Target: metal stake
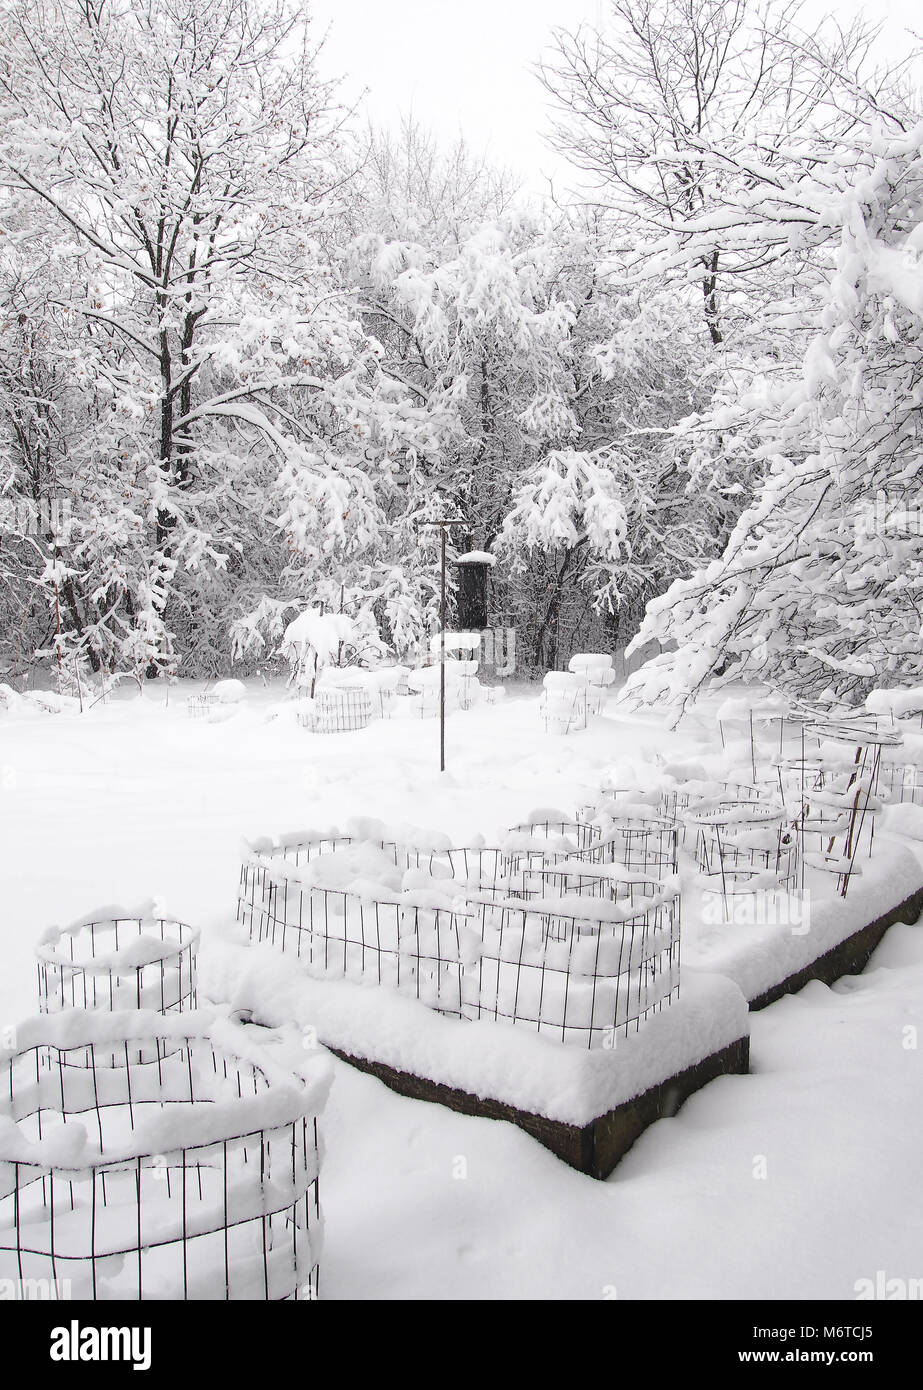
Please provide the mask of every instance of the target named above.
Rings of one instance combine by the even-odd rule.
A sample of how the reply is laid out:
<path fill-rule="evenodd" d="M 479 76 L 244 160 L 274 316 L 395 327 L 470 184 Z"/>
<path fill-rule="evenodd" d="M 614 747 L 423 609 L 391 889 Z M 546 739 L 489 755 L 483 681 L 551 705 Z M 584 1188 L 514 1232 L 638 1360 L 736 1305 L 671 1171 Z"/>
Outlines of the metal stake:
<path fill-rule="evenodd" d="M 447 612 L 446 607 L 446 533 L 449 526 L 466 524 L 463 519 L 455 518 L 419 523 L 421 527 L 439 527 L 441 534 L 441 571 L 440 616 L 441 629 L 440 640 L 440 771 L 445 772 L 445 641 Z"/>

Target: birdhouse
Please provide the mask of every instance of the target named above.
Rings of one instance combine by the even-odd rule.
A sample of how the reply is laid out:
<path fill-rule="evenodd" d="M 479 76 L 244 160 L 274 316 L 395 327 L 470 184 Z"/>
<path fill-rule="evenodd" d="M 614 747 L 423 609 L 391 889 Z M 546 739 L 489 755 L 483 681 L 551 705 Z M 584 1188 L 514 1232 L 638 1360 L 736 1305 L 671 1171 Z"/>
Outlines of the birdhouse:
<path fill-rule="evenodd" d="M 460 630 L 478 632 L 488 628 L 488 575 L 496 562 L 494 555 L 481 551 L 472 551 L 457 557 L 454 562 L 457 568 L 457 584 L 456 595 L 457 623 Z"/>

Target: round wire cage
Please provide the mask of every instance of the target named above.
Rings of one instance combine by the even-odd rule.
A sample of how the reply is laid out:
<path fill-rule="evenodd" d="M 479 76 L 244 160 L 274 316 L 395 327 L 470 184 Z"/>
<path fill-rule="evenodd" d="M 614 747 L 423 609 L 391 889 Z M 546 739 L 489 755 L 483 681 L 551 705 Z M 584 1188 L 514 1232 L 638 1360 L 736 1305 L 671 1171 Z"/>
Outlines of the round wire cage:
<path fill-rule="evenodd" d="M 196 1008 L 196 960 L 200 930 L 171 917 L 142 912 L 108 917 L 86 917 L 70 925 L 47 932 L 37 948 L 38 999 L 41 1012 L 48 1013 L 71 1008 L 116 1010 L 128 1008 L 151 1009 L 163 1014 Z"/>
<path fill-rule="evenodd" d="M 314 976 L 382 985 L 413 996 L 442 1013 L 461 1013 L 459 917 L 465 914 L 454 909 L 424 908 L 396 896 L 395 900 L 316 885 L 300 885 L 284 872 L 265 883 L 261 915 L 251 926 L 252 940 L 267 941 L 296 956 Z"/>
<path fill-rule="evenodd" d="M 777 887 L 794 888 L 797 880 L 799 843 L 795 823 L 780 806 L 750 799 L 695 802 L 684 814 L 687 824 L 696 831 L 695 856 L 699 870 L 704 875 L 721 880 L 723 893 L 730 893 Z"/>
<path fill-rule="evenodd" d="M 208 721 L 219 716 L 222 707 L 216 695 L 212 693 L 203 693 L 186 699 L 186 710 L 189 718 Z"/>
<path fill-rule="evenodd" d="M 611 812 L 604 805 L 598 813 L 592 827 L 594 839 L 582 849 L 581 857 L 600 864 L 619 865 L 634 871 L 641 877 L 663 880 L 675 874 L 678 868 L 679 826 L 672 818 L 658 815 L 653 809 L 650 815 L 625 815 Z"/>
<path fill-rule="evenodd" d="M 299 710 L 296 717 L 299 723 L 315 732 L 328 733 L 355 731 L 366 728 L 372 720 L 373 714 L 372 694 L 368 689 L 360 686 L 342 686 L 338 687 L 319 687 L 315 695 L 312 707 L 307 710 Z"/>
<path fill-rule="evenodd" d="M 320 1056 L 312 1062 L 313 1076 L 299 1075 L 266 1062 L 264 1048 L 253 1042 L 253 1031 L 207 1010 L 166 1018 L 147 1012 L 105 1013 L 75 1010 L 55 1016 L 41 1016 L 19 1030 L 16 1049 L 0 1058 L 0 1083 L 5 1099 L 0 1139 L 0 1274 L 22 1281 L 40 1279 L 66 1287 L 68 1297 L 100 1299 L 301 1299 L 318 1297 L 321 1226 L 318 1194 L 319 1144 L 317 1120 L 327 1094 L 328 1072 Z M 125 1066 L 115 1069 L 94 1065 L 95 1052 L 124 1048 Z M 69 1065 L 72 1051 L 91 1055 L 90 1068 Z"/>

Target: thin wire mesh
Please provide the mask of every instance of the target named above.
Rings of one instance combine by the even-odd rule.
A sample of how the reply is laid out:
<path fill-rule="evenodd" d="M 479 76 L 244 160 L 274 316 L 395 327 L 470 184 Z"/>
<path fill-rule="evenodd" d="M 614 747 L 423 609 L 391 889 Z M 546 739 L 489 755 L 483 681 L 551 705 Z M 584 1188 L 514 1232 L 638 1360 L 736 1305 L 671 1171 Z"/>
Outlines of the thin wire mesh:
<path fill-rule="evenodd" d="M 882 759 L 879 769 L 877 793 L 886 804 L 901 804 L 910 803 L 923 806 L 923 767 L 912 764 Z"/>
<path fill-rule="evenodd" d="M 69 1008 L 118 1010 L 125 1008 L 149 1009 L 164 1014 L 196 1008 L 196 960 L 200 931 L 186 923 L 159 916 L 114 918 L 83 921 L 48 934 L 37 948 L 38 995 L 40 1012 L 49 1013 Z"/>
<path fill-rule="evenodd" d="M 313 706 L 309 711 L 299 710 L 296 716 L 300 724 L 320 733 L 355 731 L 367 727 L 371 721 L 373 713 L 372 695 L 366 688 L 348 687 L 320 687 L 315 694 Z"/>
<path fill-rule="evenodd" d="M 574 688 L 545 689 L 540 699 L 539 710 L 546 732 L 566 735 L 586 728 L 588 708 L 586 686 L 582 685 Z"/>
<path fill-rule="evenodd" d="M 187 716 L 193 719 L 208 720 L 215 714 L 219 707 L 219 702 L 213 694 L 205 693 L 188 698 L 186 702 Z"/>
<path fill-rule="evenodd" d="M 101 1036 L 104 1049 L 114 1046 L 120 1020 L 132 1020 L 122 1032 L 126 1063 L 120 1068 L 74 1066 L 59 1033 L 0 1059 L 0 1081 L 8 1122 L 0 1139 L 0 1276 L 67 1285 L 70 1297 L 100 1299 L 300 1299 L 318 1296 L 321 1225 L 318 1188 L 319 1152 L 316 1096 L 296 1077 L 280 1092 L 259 1065 L 241 1059 L 207 1037 L 150 1031 L 140 1049 L 151 1060 L 139 1061 L 130 1055 L 139 1042 L 132 1015 L 121 1013 Z M 74 1028 L 73 1045 L 93 1058 L 98 1044 L 92 1029 Z"/>
<path fill-rule="evenodd" d="M 304 886 L 273 869 L 251 863 L 242 866 L 243 920 L 248 926 L 252 940 L 268 942 L 295 955 L 316 976 L 377 984 L 410 994 L 439 1012 L 461 1015 L 459 916 L 465 915 L 451 910 L 426 909 L 317 886 Z"/>
<path fill-rule="evenodd" d="M 669 1005 L 679 994 L 679 942 L 678 889 L 657 888 L 643 909 L 611 903 L 612 911 L 624 914 L 606 921 L 602 903 L 580 905 L 587 916 L 574 915 L 568 908 L 578 897 L 538 900 L 526 905 L 482 903 L 477 926 L 482 946 L 475 966 L 463 975 L 463 1015 L 468 1018 L 501 1021 L 531 1029 L 558 1042 L 587 1048 L 614 1047 L 616 1038 L 639 1030 L 645 1020 Z"/>
<path fill-rule="evenodd" d="M 651 865 L 676 871 L 676 827 L 663 824 L 616 827 L 606 840 L 595 827 L 568 820 L 551 820 L 514 827 L 502 845 L 426 849 L 387 841 L 368 842 L 391 858 L 398 870 L 425 876 L 415 885 L 437 891 L 422 907 L 411 892 L 352 891 L 306 880 L 300 870 L 317 867 L 321 854 L 337 855 L 359 843 L 348 836 L 317 836 L 248 855 L 241 867 L 238 917 L 254 938 L 294 953 L 313 975 L 381 985 L 409 994 L 439 1012 L 463 1018 L 487 1018 L 525 1025 L 569 1045 L 610 1046 L 617 1031 L 627 1032 L 678 995 L 680 896 L 676 884 L 646 871 Z"/>
<path fill-rule="evenodd" d="M 602 864 L 617 864 L 636 871 L 642 876 L 662 880 L 674 875 L 678 871 L 679 826 L 672 817 L 659 815 L 653 807 L 650 814 L 636 814 L 646 808 L 639 804 L 632 807 L 635 814 L 624 814 L 626 803 L 608 800 L 597 808 L 590 824 L 593 834 L 591 842 L 581 847 L 581 857 Z M 580 815 L 589 816 L 595 808 L 586 808 Z"/>

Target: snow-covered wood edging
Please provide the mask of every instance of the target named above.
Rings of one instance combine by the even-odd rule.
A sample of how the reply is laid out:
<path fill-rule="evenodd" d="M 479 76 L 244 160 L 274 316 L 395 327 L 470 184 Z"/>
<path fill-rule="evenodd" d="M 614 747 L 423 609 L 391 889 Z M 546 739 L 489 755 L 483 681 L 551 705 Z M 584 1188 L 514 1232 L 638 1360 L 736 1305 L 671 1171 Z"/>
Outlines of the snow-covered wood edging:
<path fill-rule="evenodd" d="M 923 911 L 923 863 L 907 844 L 893 840 L 884 843 L 851 884 L 846 899 L 834 893 L 813 896 L 807 916 L 788 922 L 781 920 L 768 924 L 741 922 L 725 924 L 709 938 L 700 936 L 684 945 L 683 982 L 698 970 L 720 974 L 735 982 L 752 1008 L 760 1008 L 816 979 L 829 984 L 845 974 L 861 972 L 887 928 L 897 921 L 914 923 Z"/>
<path fill-rule="evenodd" d="M 916 922 L 923 911 L 923 863 L 905 846 L 891 844 L 864 879 L 855 883 L 848 898 L 826 897 L 816 903 L 807 931 L 780 926 L 756 943 L 742 929 L 737 950 L 727 951 L 709 967 L 703 954 L 685 966 L 680 999 L 610 1051 L 564 1049 L 523 1031 L 443 1017 L 399 993 L 344 981 L 313 979 L 282 961 L 268 944 L 252 947 L 224 945 L 208 954 L 212 992 L 253 1008 L 254 1016 L 274 1026 L 294 1020 L 344 1061 L 374 1075 L 400 1094 L 441 1104 L 462 1113 L 506 1120 L 524 1130 L 573 1168 L 604 1179 L 649 1124 L 674 1112 L 696 1090 L 722 1074 L 747 1072 L 749 1059 L 748 1011 L 761 1008 L 815 979 L 827 983 L 862 970 L 891 924 Z"/>
<path fill-rule="evenodd" d="M 741 1038 L 582 1126 L 569 1124 L 470 1093 L 333 1048 L 329 1050 L 346 1062 L 374 1076 L 400 1095 L 436 1103 L 463 1114 L 506 1121 L 525 1131 L 568 1165 L 596 1179 L 605 1180 L 646 1128 L 657 1120 L 673 1115 L 690 1095 L 719 1076 L 749 1072 L 749 1036 Z"/>
<path fill-rule="evenodd" d="M 890 927 L 899 922 L 915 925 L 923 912 L 923 885 L 894 907 L 889 909 L 802 969 L 762 992 L 750 1001 L 751 1010 L 762 1009 L 787 994 L 797 992 L 813 979 L 829 985 L 841 977 L 860 973 L 867 965 L 872 954 Z"/>
<path fill-rule="evenodd" d="M 605 1179 L 649 1125 L 673 1114 L 696 1091 L 723 1074 L 746 1074 L 749 1069 L 749 1033 L 582 1125 L 568 1123 L 481 1096 L 331 1046 L 331 1050 L 344 1061 L 372 1074 L 401 1095 L 438 1103 L 461 1113 L 503 1120 L 515 1124 L 572 1167 L 597 1179 Z M 760 1010 L 787 994 L 797 992 L 813 979 L 828 984 L 864 969 L 889 927 L 898 922 L 915 924 L 923 912 L 923 885 L 876 918 L 854 932 L 801 969 L 789 975 L 749 1001 L 750 1011 Z M 686 992 L 697 973 L 688 972 L 682 989 Z M 654 1046 L 653 1035 L 646 1026 L 642 1037 Z M 831 913 L 837 904 L 827 904 Z M 669 1015 L 658 1015 L 655 1022 Z"/>
<path fill-rule="evenodd" d="M 694 1091 L 717 1075 L 748 1070 L 748 1007 L 737 986 L 722 977 L 693 973 L 670 1008 L 650 1017 L 639 1030 L 607 1050 L 567 1048 L 523 1029 L 447 1017 L 400 993 L 350 981 L 313 979 L 291 958 L 284 959 L 267 943 L 250 946 L 212 943 L 205 954 L 203 986 L 210 995 L 230 1000 L 270 1028 L 293 1023 L 345 1061 L 376 1076 L 399 1093 L 443 1104 L 460 1112 L 513 1122 L 567 1162 L 594 1177 L 605 1177 L 648 1124 L 674 1111 Z"/>

